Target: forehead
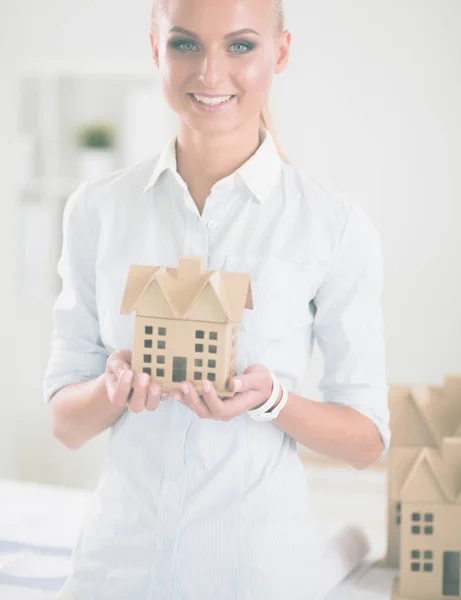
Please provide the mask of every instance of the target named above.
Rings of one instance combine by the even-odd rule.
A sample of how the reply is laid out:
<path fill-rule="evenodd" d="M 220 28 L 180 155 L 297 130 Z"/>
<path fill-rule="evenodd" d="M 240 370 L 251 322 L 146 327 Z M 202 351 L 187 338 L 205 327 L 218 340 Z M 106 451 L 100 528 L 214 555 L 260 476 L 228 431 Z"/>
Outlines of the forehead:
<path fill-rule="evenodd" d="M 211 35 L 222 36 L 232 31 L 248 27 L 254 29 L 260 33 L 271 30 L 274 19 L 271 8 L 271 0 L 160 0 L 158 6 L 158 16 L 159 24 L 169 29 L 174 26 L 182 27 L 197 32 L 201 37 L 205 38 Z"/>

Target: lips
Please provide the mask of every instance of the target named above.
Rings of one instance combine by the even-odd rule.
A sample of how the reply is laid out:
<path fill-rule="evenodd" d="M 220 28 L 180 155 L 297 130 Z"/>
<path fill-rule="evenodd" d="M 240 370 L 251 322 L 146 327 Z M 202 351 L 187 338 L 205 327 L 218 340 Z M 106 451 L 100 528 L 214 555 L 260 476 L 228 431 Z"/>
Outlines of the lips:
<path fill-rule="evenodd" d="M 213 112 L 219 112 L 224 110 L 233 103 L 236 96 L 232 95 L 229 99 L 223 102 L 214 103 L 212 104 L 201 102 L 195 98 L 193 94 L 189 93 L 188 95 L 192 103 L 197 110 L 208 112 L 208 113 Z"/>
<path fill-rule="evenodd" d="M 189 93 L 191 96 L 195 94 L 196 96 L 200 96 L 210 98 L 215 98 L 231 96 L 233 97 L 236 95 L 226 93 L 218 94 L 213 94 L 199 93 L 195 92 L 193 93 Z"/>

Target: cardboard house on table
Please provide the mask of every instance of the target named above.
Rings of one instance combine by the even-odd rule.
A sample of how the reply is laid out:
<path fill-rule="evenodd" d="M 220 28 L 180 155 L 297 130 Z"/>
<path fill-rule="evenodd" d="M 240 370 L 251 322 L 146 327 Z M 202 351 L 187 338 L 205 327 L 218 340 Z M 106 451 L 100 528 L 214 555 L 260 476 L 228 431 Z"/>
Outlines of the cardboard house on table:
<path fill-rule="evenodd" d="M 461 599 L 461 376 L 446 376 L 442 387 L 422 385 L 408 386 L 398 385 L 390 386 L 389 393 L 390 422 L 392 438 L 388 454 L 388 547 L 386 556 L 378 565 L 399 569 L 399 574 L 393 581 L 392 600 L 440 600 L 448 598 Z"/>
<path fill-rule="evenodd" d="M 202 258 L 198 256 L 180 256 L 177 268 L 158 266 L 130 265 L 121 308 L 121 314 L 136 313 L 134 339 L 132 354 L 132 367 L 135 373 L 145 372 L 164 390 L 179 389 L 179 383 L 186 380 L 192 382 L 199 393 L 203 393 L 202 383 L 204 379 L 210 380 L 221 397 L 232 396 L 234 392 L 228 388 L 228 380 L 236 374 L 239 325 L 245 308 L 252 309 L 253 305 L 249 274 L 204 270 Z"/>

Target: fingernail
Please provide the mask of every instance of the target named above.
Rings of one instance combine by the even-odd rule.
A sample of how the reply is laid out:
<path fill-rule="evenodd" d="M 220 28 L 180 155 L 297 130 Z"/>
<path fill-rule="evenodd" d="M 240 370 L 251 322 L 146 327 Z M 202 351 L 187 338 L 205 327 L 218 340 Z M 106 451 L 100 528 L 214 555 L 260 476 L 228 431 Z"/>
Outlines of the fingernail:
<path fill-rule="evenodd" d="M 188 394 L 189 392 L 189 388 L 187 384 L 183 383 L 181 384 L 181 388 L 184 394 Z"/>
<path fill-rule="evenodd" d="M 211 387 L 209 380 L 205 379 L 203 382 L 203 387 L 206 392 L 210 391 Z"/>
<path fill-rule="evenodd" d="M 240 389 L 242 384 L 241 380 L 235 379 L 234 382 L 234 389 L 236 390 Z"/>
<path fill-rule="evenodd" d="M 131 381 L 132 375 L 130 370 L 124 370 L 122 374 L 123 380 L 125 383 L 129 383 Z"/>

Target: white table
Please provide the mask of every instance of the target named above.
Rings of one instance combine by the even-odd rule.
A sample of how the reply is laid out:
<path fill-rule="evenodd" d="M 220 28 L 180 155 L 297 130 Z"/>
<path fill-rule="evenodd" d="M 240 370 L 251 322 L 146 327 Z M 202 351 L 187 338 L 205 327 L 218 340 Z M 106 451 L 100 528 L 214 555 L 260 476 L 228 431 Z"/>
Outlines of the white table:
<path fill-rule="evenodd" d="M 56 486 L 5 480 L 0 480 L 0 599 L 5 600 L 51 600 L 63 583 L 69 570 L 71 548 L 75 545 L 90 492 Z M 306 473 L 312 492 L 313 505 L 320 519 L 328 522 L 347 523 L 356 523 L 364 527 L 370 540 L 371 550 L 367 558 L 343 583 L 327 596 L 324 600 L 388 600 L 391 596 L 392 577 L 397 573 L 394 569 L 370 569 L 374 561 L 386 553 L 386 508 L 387 488 L 386 473 L 382 468 L 359 471 L 347 466 L 333 466 L 327 463 L 308 463 L 306 467 Z M 43 577 L 46 573 L 56 575 L 45 584 Z M 45 554 L 45 548 L 55 548 L 53 555 Z M 34 544 L 42 549 L 39 555 L 34 548 Z M 26 570 L 28 578 L 23 577 Z"/>

